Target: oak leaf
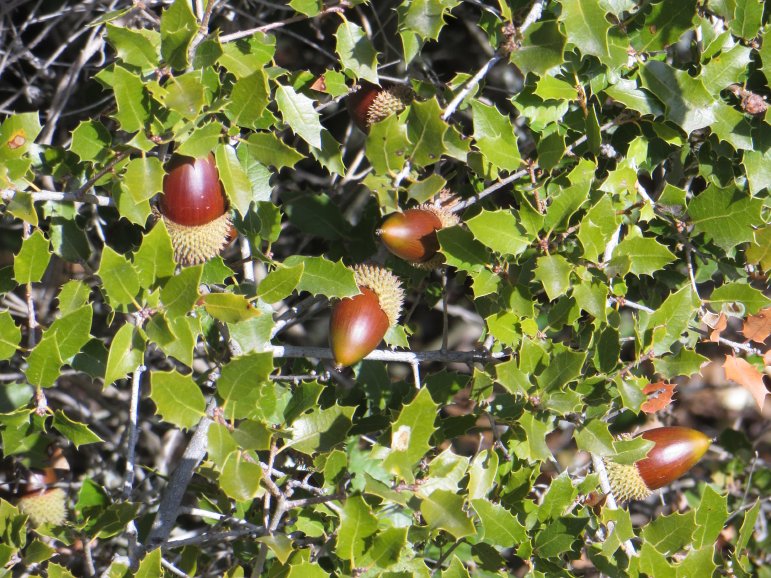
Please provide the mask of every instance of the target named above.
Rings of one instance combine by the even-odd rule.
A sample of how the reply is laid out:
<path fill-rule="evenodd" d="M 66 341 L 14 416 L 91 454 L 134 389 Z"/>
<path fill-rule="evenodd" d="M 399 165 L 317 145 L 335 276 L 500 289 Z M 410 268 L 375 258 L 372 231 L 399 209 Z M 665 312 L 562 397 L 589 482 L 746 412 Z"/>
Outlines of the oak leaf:
<path fill-rule="evenodd" d="M 743 325 L 742 332 L 746 338 L 759 343 L 764 343 L 771 333 L 771 307 L 766 307 L 758 312 L 757 314 L 748 316 Z"/>
<path fill-rule="evenodd" d="M 723 365 L 725 372 L 726 378 L 737 383 L 749 391 L 752 395 L 762 412 L 766 397 L 769 393 L 763 381 L 763 374 L 755 367 L 743 359 L 731 355 L 727 355 Z"/>
<path fill-rule="evenodd" d="M 650 383 L 643 388 L 642 392 L 650 397 L 641 406 L 641 410 L 646 413 L 654 413 L 663 409 L 671 403 L 676 384 L 668 383 L 662 381 L 655 383 Z"/>

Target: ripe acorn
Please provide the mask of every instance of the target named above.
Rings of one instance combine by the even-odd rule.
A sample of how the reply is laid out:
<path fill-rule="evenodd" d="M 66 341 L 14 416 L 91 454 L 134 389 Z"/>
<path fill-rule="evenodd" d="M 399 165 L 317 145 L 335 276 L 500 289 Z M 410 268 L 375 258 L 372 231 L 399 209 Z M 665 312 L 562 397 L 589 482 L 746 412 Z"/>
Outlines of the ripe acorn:
<path fill-rule="evenodd" d="M 66 493 L 60 488 L 51 487 L 58 479 L 54 469 L 50 467 L 42 470 L 36 470 L 31 472 L 22 496 L 18 501 L 17 505 L 22 512 L 28 515 L 33 525 L 38 526 L 45 524 L 58 525 L 62 524 L 66 518 Z"/>
<path fill-rule="evenodd" d="M 169 231 L 176 261 L 183 266 L 203 263 L 220 253 L 227 245 L 235 234 L 229 217 L 228 202 L 223 189 L 216 166 L 214 157 L 211 153 L 206 157 L 194 158 L 177 155 L 173 156 L 167 166 L 167 171 L 163 183 L 163 194 L 160 199 L 157 211 Z"/>
<path fill-rule="evenodd" d="M 392 114 L 397 114 L 405 109 L 414 98 L 414 94 L 409 86 L 385 82 L 381 86 L 365 81 L 361 81 L 357 90 L 347 97 L 346 102 L 349 113 L 354 122 L 363 132 L 368 133 L 371 125 L 384 119 Z"/>
<path fill-rule="evenodd" d="M 329 336 L 330 344 L 335 362 L 339 367 L 354 365 L 377 347 L 390 327 L 397 323 L 401 310 L 404 295 L 398 278 L 384 268 L 376 266 L 361 265 L 354 268 L 354 278 L 362 294 L 342 299 L 333 306 L 330 322 Z"/>
<path fill-rule="evenodd" d="M 436 268 L 443 260 L 439 253 L 439 244 L 436 231 L 440 229 L 456 225 L 460 221 L 453 213 L 439 206 L 427 203 L 415 208 L 400 212 L 393 213 L 386 218 L 376 233 L 390 252 L 416 266 L 423 268 Z"/>
<path fill-rule="evenodd" d="M 661 427 L 641 432 L 641 436 L 655 444 L 646 457 L 634 464 L 619 464 L 606 459 L 606 467 L 611 487 L 615 498 L 620 502 L 645 499 L 655 490 L 662 488 L 679 478 L 692 468 L 703 456 L 711 444 L 711 439 L 699 431 L 684 427 Z"/>

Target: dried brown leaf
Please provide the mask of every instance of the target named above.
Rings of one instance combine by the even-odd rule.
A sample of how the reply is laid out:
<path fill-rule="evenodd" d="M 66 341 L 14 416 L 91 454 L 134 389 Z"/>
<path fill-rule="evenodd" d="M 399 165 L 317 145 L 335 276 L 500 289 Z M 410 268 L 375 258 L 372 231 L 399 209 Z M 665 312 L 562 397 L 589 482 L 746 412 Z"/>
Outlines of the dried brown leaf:
<path fill-rule="evenodd" d="M 726 374 L 726 378 L 737 383 L 749 391 L 752 395 L 762 412 L 766 397 L 769 393 L 763 381 L 763 374 L 755 367 L 743 359 L 731 355 L 727 355 L 723 365 Z"/>
<path fill-rule="evenodd" d="M 758 312 L 757 314 L 748 316 L 743 325 L 742 332 L 746 338 L 759 343 L 764 343 L 771 333 L 771 307 L 766 307 Z"/>
<path fill-rule="evenodd" d="M 643 388 L 643 393 L 649 395 L 648 400 L 641 405 L 641 410 L 646 413 L 654 413 L 663 409 L 671 403 L 676 385 L 661 381 L 656 383 L 650 383 Z"/>

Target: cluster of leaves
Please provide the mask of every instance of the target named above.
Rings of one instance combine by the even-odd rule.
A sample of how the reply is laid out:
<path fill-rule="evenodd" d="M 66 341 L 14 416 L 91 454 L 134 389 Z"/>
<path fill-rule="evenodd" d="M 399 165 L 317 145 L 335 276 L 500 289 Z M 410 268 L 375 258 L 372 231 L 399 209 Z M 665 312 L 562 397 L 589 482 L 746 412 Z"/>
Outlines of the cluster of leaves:
<path fill-rule="evenodd" d="M 629 464 L 646 456 L 650 443 L 614 437 L 656 412 L 669 423 L 674 378 L 697 376 L 711 354 L 725 363 L 727 376 L 751 390 L 762 412 L 770 301 L 764 292 L 771 263 L 771 132 L 764 107 L 748 109 L 749 97 L 770 93 L 771 43 L 762 42 L 770 11 L 759 0 L 569 0 L 489 2 L 480 8 L 454 0 L 424 0 L 389 3 L 350 1 L 324 8 L 318 0 L 293 0 L 262 29 L 224 34 L 235 3 L 210 1 L 198 16 L 187 0 L 176 0 L 150 19 L 141 3 L 97 19 L 115 56 L 94 76 L 115 104 L 101 117 L 81 121 L 65 146 L 35 145 L 41 126 L 36 112 L 11 115 L 0 126 L 0 178 L 4 222 L 15 225 L 0 243 L 14 254 L 13 264 L 0 270 L 0 355 L 14 377 L 2 386 L 2 456 L 19 471 L 45 465 L 48 445 L 70 443 L 93 460 L 72 499 L 70 521 L 59 527 L 38 527 L 30 540 L 28 518 L 8 502 L 0 501 L 0 565 L 35 565 L 99 539 L 99 550 L 87 555 L 114 575 L 162 576 L 162 561 L 189 575 L 242 576 L 249 567 L 276 576 L 378 575 L 573 576 L 589 566 L 613 576 L 710 576 L 722 567 L 741 577 L 763 572 L 768 538 L 752 532 L 767 512 L 771 478 L 749 437 L 726 422 L 708 425 L 725 449 L 664 509 L 654 500 L 637 506 L 647 523 L 634 526 L 629 509 L 591 508 L 582 497 L 598 490 L 599 474 L 589 471 L 590 455 Z M 451 190 L 464 222 L 438 233 L 447 268 L 433 274 L 385 259 L 405 285 L 414 312 L 451 292 L 461 326 L 470 319 L 482 328 L 468 345 L 467 367 L 444 368 L 447 351 L 428 352 L 422 380 L 376 360 L 330 376 L 312 319 L 324 301 L 358 293 L 349 265 L 381 257 L 373 233 L 382 214 L 432 199 L 445 188 Z M 202 532 L 189 540 L 168 538 L 179 511 L 159 472 L 148 471 L 143 488 L 121 494 L 95 457 L 120 449 L 102 440 L 96 420 L 47 400 L 55 389 L 88 391 L 91 382 L 110 392 L 144 387 L 155 411 L 140 415 L 158 431 L 197 428 L 185 455 L 197 474 L 186 492 L 194 517 L 178 524 Z M 195 157 L 213 152 L 240 238 L 237 247 L 201 266 L 176 268 L 168 231 L 151 217 L 153 197 L 162 191 L 165 159 L 170 151 Z M 376 124 L 363 136 L 331 114 L 357 81 L 380 82 L 396 32 L 400 66 L 418 98 L 403 112 Z M 504 73 L 502 92 L 471 82 L 473 68 L 440 80 L 429 68 L 430 56 L 470 16 Z M 334 52 L 333 63 L 321 75 L 317 65 L 283 66 L 275 30 L 317 22 L 319 59 Z M 427 329 L 407 318 L 386 339 L 394 347 L 413 348 Z M 40 286 L 56 293 L 57 310 L 38 321 L 32 313 Z M 728 339 L 733 320 L 746 319 L 743 344 Z M 70 576 L 70 571 L 50 561 L 46 576 Z M 471 435 L 485 445 L 466 452 L 461 442 Z M 466 94 L 455 112 L 447 107 L 457 94 Z M 127 423 L 130 457 L 136 421 Z M 307 329 L 291 337 L 286 330 L 296 323 Z M 175 511 L 165 528 L 164 503 Z M 66 279 L 50 275 L 63 262 Z M 465 411 L 447 411 L 463 400 Z"/>

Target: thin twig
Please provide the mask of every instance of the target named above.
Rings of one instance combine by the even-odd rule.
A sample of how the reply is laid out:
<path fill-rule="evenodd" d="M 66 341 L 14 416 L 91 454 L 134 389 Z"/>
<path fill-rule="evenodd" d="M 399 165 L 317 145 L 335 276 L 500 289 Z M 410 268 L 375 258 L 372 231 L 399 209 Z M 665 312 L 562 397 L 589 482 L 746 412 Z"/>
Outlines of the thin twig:
<path fill-rule="evenodd" d="M 446 351 L 436 350 L 420 352 L 381 350 L 374 350 L 363 359 L 367 360 L 409 363 L 431 363 L 431 362 L 468 364 L 489 362 L 507 358 L 511 355 L 510 351 L 487 353 L 480 351 Z M 275 358 L 300 358 L 333 359 L 331 350 L 327 348 L 286 345 L 276 345 L 269 349 Z"/>
<path fill-rule="evenodd" d="M 613 495 L 606 469 L 602 458 L 592 452 L 591 457 L 594 470 L 598 473 L 602 490 L 606 495 L 606 507 L 610 510 L 617 510 L 618 506 Z M 637 555 L 636 549 L 629 538 L 622 543 L 622 547 L 629 557 Z M 615 523 L 612 521 L 607 522 L 608 536 L 614 531 Z"/>
<path fill-rule="evenodd" d="M 246 30 L 237 32 L 222 36 L 219 40 L 224 43 L 233 41 L 250 36 L 256 33 L 265 32 L 286 26 L 287 25 L 305 20 L 311 17 L 303 14 L 297 14 L 284 20 L 271 23 Z M 340 2 L 339 5 L 327 8 L 318 13 L 313 17 L 320 17 L 332 13 L 343 13 L 350 5 L 346 2 Z"/>
<path fill-rule="evenodd" d="M 61 192 L 44 190 L 35 192 L 25 192 L 32 197 L 33 202 L 46 202 L 50 201 L 57 202 L 78 202 L 89 203 L 101 206 L 114 206 L 115 204 L 112 198 L 90 194 L 85 194 L 81 195 L 77 193 Z M 10 189 L 4 189 L 0 191 L 0 197 L 4 201 L 10 201 L 17 192 Z"/>

